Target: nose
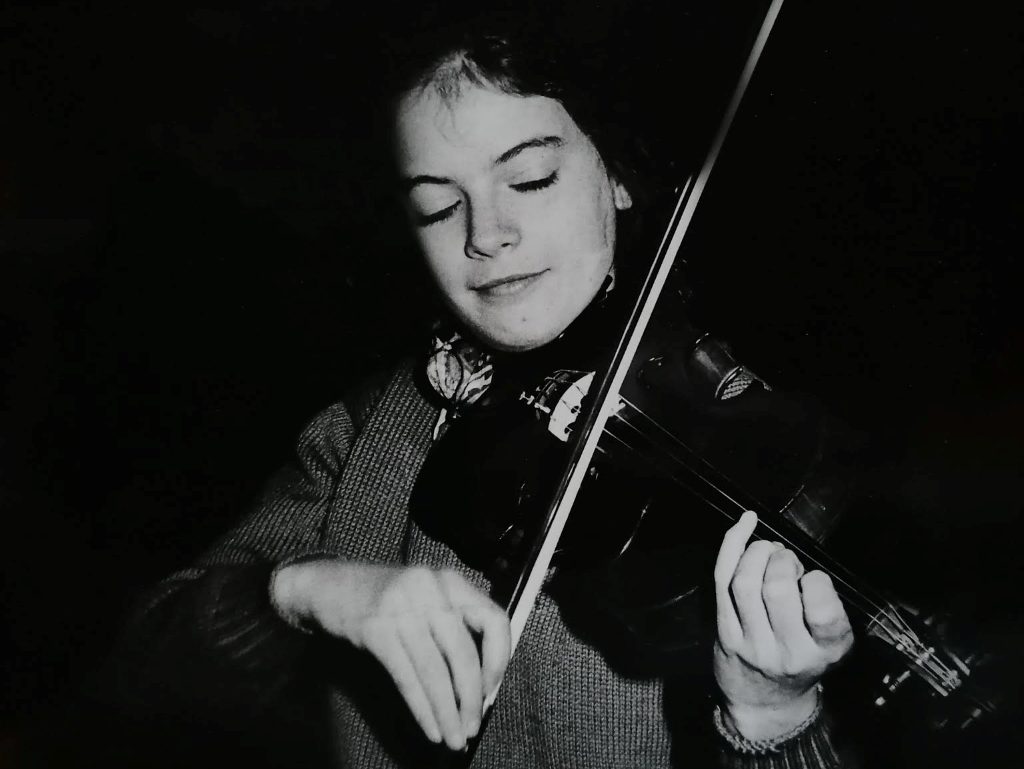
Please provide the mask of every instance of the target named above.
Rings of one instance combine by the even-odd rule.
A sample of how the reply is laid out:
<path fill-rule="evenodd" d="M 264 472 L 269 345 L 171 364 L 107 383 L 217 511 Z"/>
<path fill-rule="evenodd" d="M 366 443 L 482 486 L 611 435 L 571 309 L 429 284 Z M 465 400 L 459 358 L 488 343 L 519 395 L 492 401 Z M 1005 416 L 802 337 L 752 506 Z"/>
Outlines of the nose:
<path fill-rule="evenodd" d="M 467 232 L 465 251 L 468 258 L 492 258 L 509 249 L 513 248 L 519 244 L 521 237 L 519 226 L 507 209 L 492 201 L 477 201 L 468 203 Z"/>

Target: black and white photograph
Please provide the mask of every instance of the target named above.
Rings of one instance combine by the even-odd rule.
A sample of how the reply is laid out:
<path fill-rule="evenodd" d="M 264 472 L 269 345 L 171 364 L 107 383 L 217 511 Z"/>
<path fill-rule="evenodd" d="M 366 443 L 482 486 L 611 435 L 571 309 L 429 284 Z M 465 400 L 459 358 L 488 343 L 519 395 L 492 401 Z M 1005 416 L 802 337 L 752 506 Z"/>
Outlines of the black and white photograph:
<path fill-rule="evenodd" d="M 382 0 L 364 5 L 327 0 L 13 1 L 0 9 L 0 508 L 4 520 L 0 646 L 0 768 L 221 769 L 827 769 L 1017 767 L 1023 760 L 1024 332 L 1016 255 L 1024 253 L 1024 11 L 1013 3 L 813 3 L 796 0 Z"/>

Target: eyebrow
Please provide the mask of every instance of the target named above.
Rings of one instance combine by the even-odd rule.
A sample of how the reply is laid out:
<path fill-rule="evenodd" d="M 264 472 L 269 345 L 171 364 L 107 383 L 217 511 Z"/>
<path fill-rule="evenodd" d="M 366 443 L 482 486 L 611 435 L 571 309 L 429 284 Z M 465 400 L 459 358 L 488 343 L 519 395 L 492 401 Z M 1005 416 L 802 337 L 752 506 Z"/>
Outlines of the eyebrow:
<path fill-rule="evenodd" d="M 493 165 L 499 165 L 508 162 L 525 150 L 533 148 L 559 147 L 564 144 L 563 139 L 557 136 L 552 135 L 543 137 L 536 137 L 520 143 L 503 153 L 494 161 Z"/>
<path fill-rule="evenodd" d="M 535 137 L 522 142 L 505 151 L 494 160 L 492 165 L 497 166 L 507 163 L 526 150 L 536 148 L 554 148 L 561 147 L 565 141 L 559 136 L 549 135 L 550 136 Z M 421 184 L 431 184 L 442 185 L 452 183 L 450 178 L 428 175 L 415 175 L 417 176 L 402 178 L 401 183 L 403 191 L 407 192 Z"/>

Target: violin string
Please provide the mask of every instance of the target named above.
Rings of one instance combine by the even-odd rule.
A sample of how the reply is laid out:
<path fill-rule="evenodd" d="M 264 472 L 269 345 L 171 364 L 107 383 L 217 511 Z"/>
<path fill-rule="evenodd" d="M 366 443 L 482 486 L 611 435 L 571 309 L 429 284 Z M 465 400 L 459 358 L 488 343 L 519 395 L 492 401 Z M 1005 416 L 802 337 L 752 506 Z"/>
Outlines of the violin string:
<path fill-rule="evenodd" d="M 832 576 L 847 605 L 867 618 L 867 633 L 874 629 L 874 634 L 910 662 L 908 670 L 916 670 L 918 675 L 943 696 L 963 687 L 955 670 L 936 654 L 934 648 L 925 646 L 912 630 L 896 631 L 891 625 L 905 626 L 906 622 L 892 604 L 881 605 L 837 574 L 812 553 L 765 521 L 762 515 L 759 524 L 814 565 Z M 713 491 L 718 501 L 725 500 L 739 513 L 747 508 L 730 494 L 673 452 L 658 445 L 651 435 L 623 416 L 623 411 L 627 409 L 644 419 L 672 440 L 691 456 L 696 456 L 693 450 L 649 416 L 624 399 L 620 399 L 624 405 L 604 427 L 602 434 L 615 440 L 631 451 L 639 453 L 638 449 L 627 439 L 615 433 L 611 426 L 620 423 L 658 449 L 684 471 L 705 490 Z M 740 516 L 726 510 L 699 488 L 695 488 L 670 470 L 666 470 L 671 479 L 689 489 L 713 509 L 733 522 Z M 713 472 L 718 473 L 706 460 L 702 460 Z M 768 508 L 762 503 L 758 503 L 763 510 Z M 969 693 L 961 692 L 974 701 Z"/>
<path fill-rule="evenodd" d="M 855 598 L 852 599 L 848 596 L 843 596 L 847 598 L 847 603 L 867 617 L 874 623 L 885 640 L 895 647 L 905 642 L 891 630 L 886 623 L 878 621 L 876 617 L 872 617 L 871 611 L 858 603 Z M 731 520 L 736 520 L 737 518 L 695 489 L 691 489 L 696 494 L 708 505 Z M 636 451 L 635 447 L 626 440 L 613 432 L 606 426 L 604 434 L 617 441 L 631 451 Z M 880 613 L 889 616 L 888 611 L 880 611 Z"/>
<path fill-rule="evenodd" d="M 686 486 L 712 508 L 732 521 L 737 520 L 739 516 L 724 508 L 699 490 L 688 485 Z M 620 435 L 612 431 L 610 424 L 605 427 L 605 434 L 617 441 L 630 450 L 637 451 L 636 447 Z M 870 619 L 872 615 L 872 610 L 862 605 L 855 595 L 852 599 L 854 607 Z M 720 498 L 728 500 L 741 513 L 745 508 L 722 491 L 716 488 L 716 492 L 720 493 Z M 780 532 L 776 532 L 769 524 L 764 526 L 783 541 L 787 539 Z M 685 484 L 683 480 L 673 475 L 672 479 Z M 635 426 L 629 424 L 626 420 L 621 420 L 628 426 L 636 430 Z M 859 596 L 858 591 L 853 591 Z M 885 626 L 880 623 L 880 628 Z M 790 544 L 787 540 L 786 545 Z"/>
<path fill-rule="evenodd" d="M 883 636 L 894 646 L 905 645 L 906 638 L 901 638 L 890 629 L 888 623 L 881 621 L 880 616 L 891 619 L 893 611 L 890 607 L 880 608 L 876 603 L 849 584 L 844 582 L 846 589 L 840 588 L 848 605 L 862 614 L 868 619 L 869 626 L 874 625 Z M 710 499 L 698 489 L 689 488 L 711 507 L 731 520 L 738 518 Z M 720 489 L 708 483 L 721 497 L 728 500 L 738 510 L 744 509 L 741 505 Z M 606 433 L 631 450 L 635 450 L 634 446 L 620 436 L 614 434 L 606 426 Z M 789 539 L 766 523 L 765 528 L 783 539 Z M 636 431 L 636 427 L 623 418 L 622 422 Z M 682 467 L 692 473 L 691 469 L 683 463 Z M 674 479 L 684 484 L 686 483 L 677 477 Z M 863 605 L 862 600 L 866 601 L 870 607 Z M 941 665 L 941 661 L 937 660 L 932 660 Z M 698 476 L 703 482 L 708 480 Z M 802 548 L 793 545 L 802 552 Z M 646 434 L 640 433 L 644 438 Z"/>
<path fill-rule="evenodd" d="M 640 408 L 623 398 L 622 401 L 626 407 L 644 419 L 647 424 L 655 428 L 668 440 L 680 448 L 696 462 L 700 463 L 707 467 L 709 472 L 720 474 L 718 470 L 702 456 L 688 445 L 677 435 L 663 426 L 663 425 Z M 710 479 L 705 478 L 690 464 L 677 459 L 681 463 L 690 471 L 710 483 Z M 747 491 L 753 501 L 763 508 L 768 507 L 752 493 Z M 647 434 L 627 420 L 622 420 L 641 434 Z M 725 496 L 729 496 L 721 489 L 714 489 Z M 730 498 L 737 506 L 742 507 L 740 503 Z"/>
<path fill-rule="evenodd" d="M 881 607 L 876 602 L 838 575 L 834 575 L 846 589 L 842 591 L 848 605 L 862 613 L 868 620 L 869 626 L 874 625 L 880 634 L 884 634 L 892 645 L 906 644 L 906 639 L 913 636 L 908 632 L 901 636 L 893 631 L 886 622 L 880 621 L 883 616 L 891 622 L 895 616 L 896 624 L 906 625 L 905 620 L 889 606 Z M 709 479 L 701 475 L 678 457 L 666 452 L 676 463 L 711 489 L 722 499 L 728 500 L 738 512 L 745 507 L 725 491 L 717 486 Z M 916 655 L 912 657 L 918 666 L 925 667 L 925 661 L 932 673 L 949 680 L 954 673 L 953 669 L 934 653 L 926 653 L 924 661 Z M 777 536 L 788 545 L 831 576 L 831 570 L 817 558 L 767 522 L 763 526 Z M 738 518 L 702 493 L 688 485 L 691 490 L 707 504 L 733 522 Z M 631 409 L 656 425 L 659 429 L 677 442 L 692 455 L 692 450 L 639 409 L 627 403 Z M 638 435 L 649 440 L 650 436 L 622 416 L 620 411 L 615 417 Z M 605 427 L 605 433 L 629 449 L 635 451 L 635 447 L 620 436 L 611 431 L 611 421 Z M 861 604 L 861 600 L 866 601 L 870 608 Z M 674 475 L 675 480 L 686 483 Z"/>
<path fill-rule="evenodd" d="M 763 527 L 813 565 L 824 572 L 873 606 L 876 613 L 884 613 L 888 607 L 869 596 L 852 584 L 849 570 L 836 563 L 828 564 L 822 557 L 811 552 L 774 527 L 769 521 L 762 520 Z M 740 513 L 747 507 L 737 500 L 726 490 L 718 485 L 710 478 L 699 472 L 688 462 L 664 447 L 658 448 L 691 476 L 707 487 L 718 496 L 728 501 Z M 698 455 L 680 439 L 640 409 L 623 399 L 626 407 L 644 419 L 646 423 L 656 428 L 664 435 L 688 454 L 708 467 L 711 472 L 719 473 L 712 465 Z M 620 421 L 639 435 L 650 440 L 650 435 L 622 416 L 621 409 L 616 416 Z M 721 508 L 716 508 L 719 512 L 732 520 L 736 520 L 739 516 L 734 517 Z M 764 510 L 769 506 L 752 496 L 752 500 Z M 845 572 L 847 576 L 840 574 L 839 570 Z"/>
<path fill-rule="evenodd" d="M 895 646 L 900 637 L 893 633 L 886 622 L 881 621 L 883 617 L 891 621 L 896 618 L 896 624 L 905 623 L 890 605 L 880 603 L 850 583 L 850 578 L 845 578 L 837 573 L 837 567 L 848 573 L 847 569 L 837 564 L 831 566 L 772 525 L 763 514 L 758 519 L 763 527 L 801 556 L 804 562 L 829 574 L 848 604 L 864 616 L 868 627 L 873 625 L 886 634 Z M 721 499 L 727 500 L 739 514 L 747 507 L 675 454 L 661 447 L 662 452 L 688 473 L 689 478 L 697 480 Z M 718 472 L 707 461 L 696 455 L 692 449 L 641 410 L 626 401 L 630 408 L 686 451 L 689 456 L 699 460 L 713 472 Z M 714 503 L 707 495 L 673 474 L 672 479 L 684 484 L 707 504 L 730 520 L 735 521 L 739 516 Z M 649 433 L 640 429 L 629 420 L 622 417 L 620 411 L 619 420 L 638 435 L 650 439 Z M 764 511 L 769 508 L 759 500 L 752 498 Z M 619 437 L 615 436 L 628 448 L 635 450 Z M 951 669 L 938 661 L 947 671 Z"/>
<path fill-rule="evenodd" d="M 795 542 L 766 520 L 763 514 L 760 518 L 761 526 L 801 556 L 804 563 L 828 573 L 837 583 L 837 587 L 851 607 L 862 613 L 869 623 L 875 623 L 879 628 L 887 629 L 886 623 L 880 621 L 880 617 L 891 617 L 892 611 L 889 606 L 881 606 L 875 601 L 842 577 L 838 575 L 817 557 Z M 716 499 L 728 501 L 737 513 L 741 513 L 746 507 L 706 477 L 698 473 L 678 457 L 667 452 L 670 459 L 675 460 L 676 464 L 688 473 L 691 480 L 697 480 L 707 489 L 714 492 Z M 739 517 L 716 503 L 705 493 L 673 474 L 672 478 L 686 486 L 711 507 L 729 519 L 735 521 Z M 643 438 L 649 436 L 627 420 L 620 417 L 620 421 Z M 629 446 L 620 436 L 619 441 Z"/>

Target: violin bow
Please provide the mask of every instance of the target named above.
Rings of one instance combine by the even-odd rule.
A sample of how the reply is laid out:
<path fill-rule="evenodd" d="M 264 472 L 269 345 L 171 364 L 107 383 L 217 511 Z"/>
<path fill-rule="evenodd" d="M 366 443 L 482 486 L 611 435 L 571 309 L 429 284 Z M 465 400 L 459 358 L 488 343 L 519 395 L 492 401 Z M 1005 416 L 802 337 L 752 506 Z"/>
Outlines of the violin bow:
<path fill-rule="evenodd" d="M 537 600 L 560 538 L 609 418 L 618 409 L 619 391 L 632 363 L 660 295 L 674 264 L 683 240 L 727 135 L 783 4 L 783 0 L 772 0 L 766 12 L 728 104 L 699 171 L 688 178 L 680 193 L 668 226 L 623 333 L 607 368 L 598 381 L 594 396 L 578 420 L 572 436 L 568 462 L 546 511 L 543 525 L 533 540 L 506 607 L 511 629 L 511 651 L 513 655 Z M 465 750 L 440 761 L 442 765 L 468 767 L 485 733 L 491 711 L 500 690 L 500 683 L 487 696 L 483 704 L 484 717 L 477 737 L 469 741 Z"/>
<path fill-rule="evenodd" d="M 617 410 L 618 394 L 676 258 L 697 206 L 781 8 L 784 0 L 772 0 L 712 142 L 698 173 L 688 178 L 679 196 L 669 224 L 630 317 L 607 370 L 600 379 L 594 396 L 575 429 L 568 463 L 546 513 L 544 525 L 534 539 L 506 608 L 510 618 L 512 649 L 514 653 L 542 586 L 559 540 L 593 457 L 607 420 Z M 484 701 L 485 714 L 491 710 L 501 683 Z"/>

